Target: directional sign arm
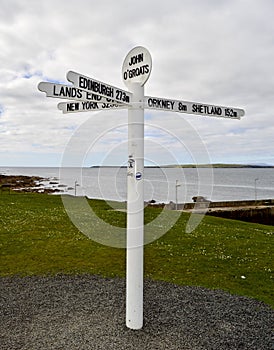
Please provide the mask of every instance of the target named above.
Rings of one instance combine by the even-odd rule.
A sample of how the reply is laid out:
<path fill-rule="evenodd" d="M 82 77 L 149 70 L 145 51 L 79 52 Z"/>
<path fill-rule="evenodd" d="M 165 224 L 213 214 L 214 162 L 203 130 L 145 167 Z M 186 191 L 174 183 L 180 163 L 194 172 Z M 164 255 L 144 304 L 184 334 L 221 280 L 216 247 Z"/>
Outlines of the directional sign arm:
<path fill-rule="evenodd" d="M 38 89 L 43 92 L 45 92 L 47 97 L 57 98 L 61 99 L 81 101 L 87 101 L 105 103 L 111 103 L 116 102 L 111 99 L 106 98 L 80 89 L 75 87 L 72 85 L 57 84 L 49 82 L 40 82 L 38 85 Z"/>
<path fill-rule="evenodd" d="M 64 114 L 71 113 L 84 112 L 100 110 L 117 109 L 123 109 L 128 108 L 128 106 L 124 104 L 114 103 L 87 101 L 68 101 L 66 102 L 62 102 L 58 104 L 58 109 L 63 111 Z"/>
<path fill-rule="evenodd" d="M 194 102 L 190 102 L 179 100 L 173 100 L 169 99 L 147 96 L 146 95 L 144 103 L 144 107 L 150 109 L 168 111 L 172 111 L 182 113 L 207 116 L 227 118 L 236 119 L 240 119 L 245 113 L 243 109 L 238 108 L 221 106 L 205 104 Z"/>
<path fill-rule="evenodd" d="M 67 79 L 74 84 L 74 87 L 86 91 L 90 93 L 108 98 L 120 103 L 130 104 L 133 95 L 129 92 L 116 87 L 88 77 L 72 71 L 67 72 Z"/>

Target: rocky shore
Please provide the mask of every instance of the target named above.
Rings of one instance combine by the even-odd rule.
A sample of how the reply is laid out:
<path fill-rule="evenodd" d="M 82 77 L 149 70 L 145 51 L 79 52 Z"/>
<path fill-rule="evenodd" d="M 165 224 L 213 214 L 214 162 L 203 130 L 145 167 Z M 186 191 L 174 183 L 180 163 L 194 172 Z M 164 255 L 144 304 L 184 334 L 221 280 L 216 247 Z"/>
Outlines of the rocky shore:
<path fill-rule="evenodd" d="M 4 191 L 12 191 L 34 193 L 54 193 L 63 192 L 60 189 L 52 186 L 47 188 L 46 184 L 51 185 L 58 184 L 58 182 L 53 182 L 48 179 L 36 176 L 14 175 L 6 175 L 0 174 L 0 194 Z"/>

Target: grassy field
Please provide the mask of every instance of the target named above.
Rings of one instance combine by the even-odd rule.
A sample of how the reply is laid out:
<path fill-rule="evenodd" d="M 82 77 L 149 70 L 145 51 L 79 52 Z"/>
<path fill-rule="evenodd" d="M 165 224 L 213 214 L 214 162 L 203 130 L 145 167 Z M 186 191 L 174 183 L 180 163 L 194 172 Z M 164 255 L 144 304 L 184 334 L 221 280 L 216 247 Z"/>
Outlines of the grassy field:
<path fill-rule="evenodd" d="M 184 285 L 196 285 L 216 289 L 226 290 L 233 294 L 243 295 L 255 298 L 274 306 L 273 259 L 274 246 L 273 241 L 274 227 L 248 223 L 212 217 L 205 217 L 200 225 L 192 233 L 185 233 L 185 227 L 190 215 L 183 213 L 173 227 L 161 238 L 145 246 L 145 277 L 150 279 L 161 280 Z M 125 276 L 125 249 L 111 248 L 95 242 L 89 239 L 75 228 L 66 213 L 60 196 L 54 196 L 38 194 L 9 194 L 3 192 L 0 196 L 0 276 L 18 275 L 22 276 L 29 275 L 77 274 L 88 273 L 111 277 L 116 276 Z M 117 226 L 125 227 L 126 217 L 124 212 L 114 211 L 104 201 L 90 200 L 90 204 L 99 217 Z M 146 208 L 145 213 L 146 223 L 154 219 L 161 211 L 161 209 Z M 174 213 L 169 211 L 170 217 Z"/>

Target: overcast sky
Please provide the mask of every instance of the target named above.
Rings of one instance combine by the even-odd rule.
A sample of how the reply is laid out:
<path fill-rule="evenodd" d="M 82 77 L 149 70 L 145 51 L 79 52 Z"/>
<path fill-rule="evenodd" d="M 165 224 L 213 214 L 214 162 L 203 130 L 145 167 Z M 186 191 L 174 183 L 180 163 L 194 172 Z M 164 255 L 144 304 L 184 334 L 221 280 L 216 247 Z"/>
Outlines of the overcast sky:
<path fill-rule="evenodd" d="M 146 95 L 243 108 L 247 114 L 240 120 L 236 120 L 172 113 L 145 111 L 146 164 L 191 163 L 207 161 L 229 163 L 263 163 L 274 164 L 273 136 L 274 132 L 274 0 L 188 0 L 151 1 L 99 0 L 0 0 L 0 166 L 61 166 L 63 154 L 82 158 L 82 165 L 109 164 L 124 164 L 127 160 L 127 111 L 84 112 L 73 114 L 63 114 L 57 108 L 58 99 L 48 98 L 36 88 L 40 81 L 47 81 L 67 83 L 66 74 L 70 69 L 101 81 L 126 89 L 121 72 L 124 58 L 133 47 L 141 45 L 148 49 L 152 57 L 152 72 L 145 88 Z M 84 145 L 78 153 L 75 140 Z M 73 144 L 75 149 L 70 149 L 68 145 Z"/>

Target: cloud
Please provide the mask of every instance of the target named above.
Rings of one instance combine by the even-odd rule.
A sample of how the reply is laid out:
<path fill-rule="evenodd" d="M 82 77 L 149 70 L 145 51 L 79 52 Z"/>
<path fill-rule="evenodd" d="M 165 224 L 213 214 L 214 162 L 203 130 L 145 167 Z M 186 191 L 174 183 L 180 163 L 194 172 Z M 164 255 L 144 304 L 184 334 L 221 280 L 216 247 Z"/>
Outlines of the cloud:
<path fill-rule="evenodd" d="M 245 108 L 246 116 L 240 121 L 183 115 L 175 118 L 162 112 L 154 113 L 147 112 L 146 122 L 158 123 L 167 129 L 172 125 L 183 141 L 189 139 L 180 124 L 181 117 L 191 125 L 206 146 L 212 161 L 232 162 L 274 162 L 272 142 L 273 138 L 273 112 L 274 77 L 273 73 L 274 51 L 273 40 L 274 24 L 272 18 L 274 3 L 270 0 L 232 0 L 228 2 L 224 0 L 174 0 L 167 2 L 141 0 L 137 2 L 103 0 L 99 2 L 87 0 L 70 1 L 2 0 L 0 10 L 0 165 L 16 165 L 23 155 L 31 165 L 41 162 L 40 155 L 44 155 L 45 165 L 56 165 L 72 135 L 93 113 L 62 115 L 56 106 L 59 100 L 47 98 L 37 88 L 39 81 L 66 82 L 66 71 L 73 70 L 124 89 L 121 72 L 122 63 L 129 50 L 134 46 L 143 45 L 151 52 L 153 63 L 152 73 L 145 87 L 147 95 Z M 182 162 L 190 160 L 177 141 L 162 131 L 147 127 L 146 141 L 151 144 L 147 149 L 150 159 L 164 163 L 168 158 L 158 144 L 172 148 L 177 160 Z M 100 162 L 108 148 L 126 140 L 126 132 L 118 127 L 116 131 L 108 132 L 93 158 Z M 106 130 L 114 126 L 110 116 L 95 122 L 90 138 L 98 136 L 99 123 L 103 123 Z M 117 150 L 116 162 L 124 163 L 125 152 Z M 13 154 L 8 164 L 6 152 Z"/>

